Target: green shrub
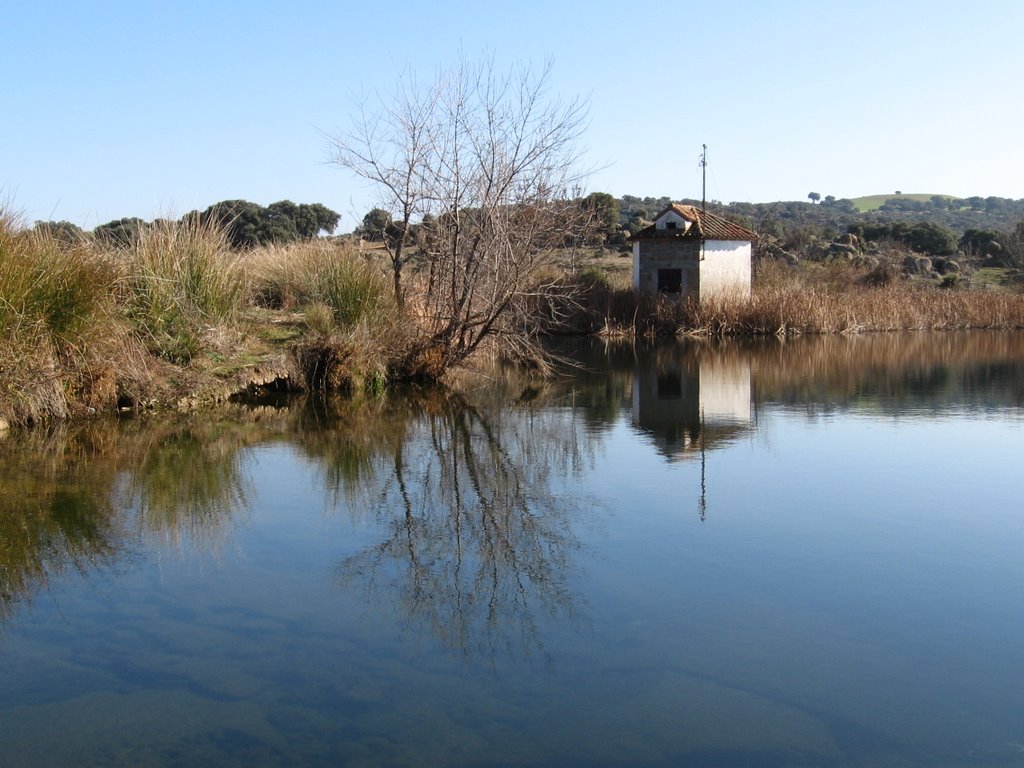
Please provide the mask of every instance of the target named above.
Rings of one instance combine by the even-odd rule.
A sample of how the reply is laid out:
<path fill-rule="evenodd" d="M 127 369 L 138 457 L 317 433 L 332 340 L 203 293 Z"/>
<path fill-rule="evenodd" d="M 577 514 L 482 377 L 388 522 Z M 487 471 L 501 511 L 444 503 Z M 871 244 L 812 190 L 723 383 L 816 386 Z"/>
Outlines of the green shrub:
<path fill-rule="evenodd" d="M 578 274 L 578 281 L 582 286 L 599 287 L 607 289 L 611 287 L 611 282 L 608 273 L 602 268 L 595 265 L 584 267 Z"/>

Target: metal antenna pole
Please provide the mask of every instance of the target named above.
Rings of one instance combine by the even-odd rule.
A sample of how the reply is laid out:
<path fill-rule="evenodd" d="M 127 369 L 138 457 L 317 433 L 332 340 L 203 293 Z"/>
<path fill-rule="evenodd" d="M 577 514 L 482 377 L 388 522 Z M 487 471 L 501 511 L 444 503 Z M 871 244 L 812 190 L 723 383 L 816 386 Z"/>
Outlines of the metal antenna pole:
<path fill-rule="evenodd" d="M 702 153 L 700 163 L 702 170 L 702 213 L 706 212 L 706 178 L 707 156 L 707 145 L 702 143 Z"/>
<path fill-rule="evenodd" d="M 705 238 L 704 233 L 706 209 L 706 178 L 707 156 L 707 145 L 702 143 L 702 152 L 700 162 L 702 170 L 702 202 L 700 220 L 700 243 L 699 260 L 703 261 L 705 257 Z"/>

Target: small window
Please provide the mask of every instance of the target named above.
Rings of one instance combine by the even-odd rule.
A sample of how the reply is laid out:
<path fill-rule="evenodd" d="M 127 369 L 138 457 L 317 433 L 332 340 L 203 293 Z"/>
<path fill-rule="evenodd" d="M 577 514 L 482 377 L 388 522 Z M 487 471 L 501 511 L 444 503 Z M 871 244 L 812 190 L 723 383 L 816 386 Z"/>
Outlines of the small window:
<path fill-rule="evenodd" d="M 680 294 L 682 290 L 682 269 L 658 269 L 658 291 L 662 293 L 671 294 Z"/>
<path fill-rule="evenodd" d="M 669 229 L 677 229 L 677 226 L 678 222 L 672 221 L 668 221 L 670 222 L 666 222 L 666 228 Z"/>

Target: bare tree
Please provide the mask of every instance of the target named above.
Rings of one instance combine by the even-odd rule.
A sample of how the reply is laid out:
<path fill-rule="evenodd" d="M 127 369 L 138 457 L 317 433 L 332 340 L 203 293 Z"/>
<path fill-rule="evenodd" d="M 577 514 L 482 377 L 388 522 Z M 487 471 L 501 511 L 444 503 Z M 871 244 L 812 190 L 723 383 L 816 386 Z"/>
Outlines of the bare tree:
<path fill-rule="evenodd" d="M 432 124 L 436 116 L 439 83 L 431 88 L 420 89 L 413 77 L 400 81 L 390 101 L 380 97 L 372 112 L 363 104 L 349 131 L 330 137 L 330 160 L 375 185 L 378 191 L 380 208 L 392 215 L 398 236 L 383 238 L 392 265 L 395 297 L 398 304 L 403 304 L 402 271 L 408 257 L 410 224 L 415 216 L 427 213 L 430 207 L 425 172 L 431 161 Z"/>
<path fill-rule="evenodd" d="M 332 161 L 378 186 L 381 207 L 393 214 L 397 233 L 385 243 L 391 260 L 396 298 L 423 331 L 409 366 L 430 377 L 468 358 L 485 340 L 499 338 L 513 346 L 523 346 L 532 333 L 528 310 L 531 295 L 548 289 L 536 281 L 538 269 L 556 250 L 576 238 L 588 215 L 578 203 L 582 131 L 587 110 L 580 100 L 565 102 L 549 97 L 550 64 L 538 72 L 526 67 L 498 73 L 492 60 L 477 63 L 462 62 L 422 89 L 409 80 L 401 84 L 392 99 L 382 99 L 373 113 L 363 110 L 352 131 L 331 137 Z M 413 253 L 422 252 L 425 257 L 414 302 L 403 283 L 403 270 Z M 421 218 L 429 230 L 414 238 L 410 227 Z"/>

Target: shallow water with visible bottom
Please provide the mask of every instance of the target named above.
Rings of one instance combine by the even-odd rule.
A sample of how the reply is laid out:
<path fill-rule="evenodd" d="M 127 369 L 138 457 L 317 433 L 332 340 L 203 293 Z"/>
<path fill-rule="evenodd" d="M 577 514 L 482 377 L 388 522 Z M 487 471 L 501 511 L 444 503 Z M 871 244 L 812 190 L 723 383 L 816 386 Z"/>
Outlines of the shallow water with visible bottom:
<path fill-rule="evenodd" d="M 551 382 L 491 376 L 461 393 L 397 393 L 381 400 L 242 404 L 194 417 L 156 415 L 6 435 L 0 450 L 0 766 L 1024 766 L 1024 334 L 910 334 L 743 344 L 579 345 L 563 350 L 581 365 Z"/>

